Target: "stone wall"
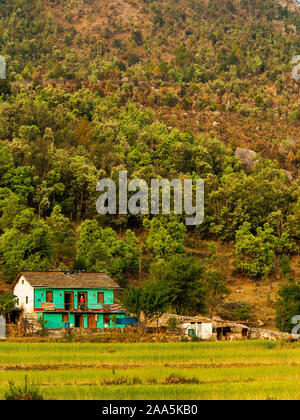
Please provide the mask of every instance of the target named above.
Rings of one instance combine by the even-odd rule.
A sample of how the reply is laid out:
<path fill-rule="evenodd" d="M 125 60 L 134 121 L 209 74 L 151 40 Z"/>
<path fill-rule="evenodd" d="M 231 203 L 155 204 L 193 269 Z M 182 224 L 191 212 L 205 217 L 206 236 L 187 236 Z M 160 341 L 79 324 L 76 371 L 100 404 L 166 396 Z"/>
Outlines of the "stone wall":
<path fill-rule="evenodd" d="M 253 327 L 250 331 L 250 337 L 251 339 L 264 340 L 276 341 L 280 340 L 287 341 L 293 341 L 298 338 L 296 337 L 295 337 L 291 334 L 280 332 L 269 330 L 254 328 Z"/>
<path fill-rule="evenodd" d="M 50 337 L 57 338 L 64 337 L 69 332 L 73 335 L 84 335 L 105 334 L 103 333 L 108 334 L 123 333 L 124 331 L 124 327 L 117 328 L 117 327 L 113 329 L 109 328 L 97 328 L 93 329 L 85 328 L 75 328 L 69 329 L 65 328 L 51 329 L 47 330 L 47 336 Z"/>

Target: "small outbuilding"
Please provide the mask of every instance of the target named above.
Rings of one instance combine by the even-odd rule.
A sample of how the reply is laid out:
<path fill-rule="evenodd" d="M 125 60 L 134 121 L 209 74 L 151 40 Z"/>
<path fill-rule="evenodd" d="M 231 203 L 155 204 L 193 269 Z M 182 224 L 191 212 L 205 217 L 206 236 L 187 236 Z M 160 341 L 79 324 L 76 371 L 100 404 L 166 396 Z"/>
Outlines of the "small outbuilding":
<path fill-rule="evenodd" d="M 190 336 L 195 336 L 202 340 L 211 340 L 213 335 L 213 326 L 212 322 L 206 321 L 190 321 L 190 322 L 182 324 L 182 327 L 186 334 Z"/>

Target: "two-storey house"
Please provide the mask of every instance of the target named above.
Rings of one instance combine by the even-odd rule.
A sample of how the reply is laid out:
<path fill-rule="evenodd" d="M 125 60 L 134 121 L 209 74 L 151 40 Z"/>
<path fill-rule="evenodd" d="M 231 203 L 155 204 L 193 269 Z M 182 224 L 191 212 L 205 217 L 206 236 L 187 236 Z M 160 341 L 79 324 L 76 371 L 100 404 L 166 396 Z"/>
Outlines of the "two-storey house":
<path fill-rule="evenodd" d="M 25 316 L 33 316 L 37 319 L 42 317 L 45 322 L 45 327 L 51 329 L 64 327 L 69 324 L 74 327 L 83 328 L 99 328 L 120 326 L 116 323 L 116 319 L 125 317 L 125 311 L 118 305 L 114 303 L 114 291 L 119 288 L 116 282 L 103 272 L 92 273 L 90 272 L 77 272 L 73 271 L 55 272 L 23 271 L 17 277 L 14 287 L 14 293 L 18 300 L 17 304 L 18 308 L 22 309 Z"/>

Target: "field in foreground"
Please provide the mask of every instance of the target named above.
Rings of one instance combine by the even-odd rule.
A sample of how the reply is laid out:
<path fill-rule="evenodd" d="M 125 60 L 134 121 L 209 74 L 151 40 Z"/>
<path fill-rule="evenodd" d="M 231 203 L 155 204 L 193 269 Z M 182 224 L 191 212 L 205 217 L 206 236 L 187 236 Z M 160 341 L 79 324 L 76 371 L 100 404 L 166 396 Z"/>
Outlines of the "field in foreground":
<path fill-rule="evenodd" d="M 65 343 L 24 343 L 0 342 L 0 398 L 4 398 L 4 394 L 9 381 L 14 381 L 16 385 L 23 383 L 25 376 L 39 386 L 44 398 L 55 399 L 300 399 L 300 344 L 251 341 L 249 342 L 175 343 L 107 344 Z"/>

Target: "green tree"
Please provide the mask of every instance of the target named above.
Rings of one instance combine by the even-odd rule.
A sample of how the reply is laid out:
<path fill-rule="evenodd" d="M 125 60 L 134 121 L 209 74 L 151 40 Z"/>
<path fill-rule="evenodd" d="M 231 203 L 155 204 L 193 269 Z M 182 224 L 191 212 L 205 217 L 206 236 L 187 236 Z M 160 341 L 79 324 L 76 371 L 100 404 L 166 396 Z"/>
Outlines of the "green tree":
<path fill-rule="evenodd" d="M 292 269 L 291 270 L 291 265 L 289 257 L 284 255 L 280 260 L 279 264 L 281 272 L 281 274 L 283 277 L 287 277 L 291 273 Z"/>
<path fill-rule="evenodd" d="M 204 285 L 206 290 L 205 299 L 206 305 L 208 309 L 211 319 L 215 315 L 218 308 L 224 301 L 227 296 L 232 292 L 227 288 L 226 283 L 226 278 L 224 274 L 217 270 L 212 269 L 207 271 L 204 275 Z"/>
<path fill-rule="evenodd" d="M 133 315 L 134 315 L 140 320 L 141 315 L 142 311 L 142 290 L 143 292 L 142 286 L 137 287 L 131 286 L 124 291 L 124 292 L 121 299 L 122 303 L 122 304 L 127 311 Z"/>
<path fill-rule="evenodd" d="M 77 243 L 77 256 L 87 268 L 92 271 L 104 271 L 113 276 L 122 286 L 126 286 L 126 276 L 137 272 L 139 265 L 140 250 L 138 242 L 133 232 L 127 230 L 123 239 L 118 239 L 115 231 L 110 228 L 102 229 L 96 221 L 85 220 L 79 228 L 79 240 Z"/>
<path fill-rule="evenodd" d="M 170 302 L 166 292 L 159 283 L 155 283 L 147 282 L 143 288 L 142 293 L 142 308 L 144 316 L 145 322 L 146 324 L 148 319 L 151 320 L 156 319 L 158 327 L 158 319 L 165 313 Z"/>
<path fill-rule="evenodd" d="M 235 257 L 233 263 L 238 271 L 254 278 L 263 276 L 267 276 L 274 270 L 275 255 L 276 239 L 273 235 L 273 230 L 266 223 L 263 228 L 258 228 L 255 235 L 251 233 L 251 224 L 246 221 L 237 232 L 236 236 Z"/>
<path fill-rule="evenodd" d="M 47 224 L 43 221 L 38 219 L 34 214 L 33 209 L 25 209 L 15 217 L 11 229 L 6 229 L 0 240 L 0 266 L 5 275 L 6 281 L 12 281 L 16 274 L 22 270 L 49 270 L 52 264 L 53 250 L 53 242 L 51 230 Z"/>
<path fill-rule="evenodd" d="M 0 215 L 1 213 L 0 222 L 0 229 L 3 231 L 12 227 L 13 222 L 16 216 L 24 209 L 24 205 L 20 202 L 22 202 L 21 198 L 7 188 L 0 188 Z"/>
<path fill-rule="evenodd" d="M 96 201 L 97 199 L 96 186 L 99 179 L 97 169 L 92 165 L 88 163 L 86 157 L 82 156 L 71 157 L 70 168 L 69 167 L 71 179 L 70 184 L 70 201 L 72 201 L 77 219 L 85 218 L 96 213 Z"/>
<path fill-rule="evenodd" d="M 147 243 L 155 259 L 168 258 L 175 254 L 185 254 L 184 241 L 184 236 L 186 229 L 185 225 L 174 218 L 169 221 L 161 220 L 155 216 L 151 221 L 147 220 L 144 221 L 144 225 L 149 231 L 149 235 L 147 239 Z"/>
<path fill-rule="evenodd" d="M 122 299 L 122 304 L 131 314 L 135 315 L 140 319 L 142 313 L 146 326 L 148 320 L 159 319 L 163 314 L 166 310 L 169 303 L 167 294 L 158 283 L 151 283 L 149 282 L 144 285 L 137 287 L 132 286 L 127 289 L 123 294 Z"/>
<path fill-rule="evenodd" d="M 13 294 L 13 293 L 8 292 L 10 293 L 5 293 L 2 295 L 0 295 L 0 315 L 5 316 L 10 314 L 15 307 L 17 303 L 17 298 Z"/>
<path fill-rule="evenodd" d="M 3 177 L 13 169 L 13 159 L 11 154 L 9 150 L 4 144 L 0 142 L 0 186 L 4 186 L 2 183 Z"/>
<path fill-rule="evenodd" d="M 75 232 L 71 223 L 69 219 L 62 214 L 59 204 L 53 208 L 52 214 L 46 220 L 47 225 L 49 226 L 53 235 L 53 239 L 54 259 L 57 264 L 61 263 L 64 264 L 69 265 L 71 260 L 73 260 L 76 254 L 75 247 Z"/>
<path fill-rule="evenodd" d="M 181 314 L 184 315 L 204 312 L 205 308 L 205 288 L 203 281 L 204 268 L 195 258 L 182 255 L 173 255 L 168 261 L 160 260 L 152 266 L 150 272 L 150 279 L 153 283 L 157 283 L 160 285 L 161 289 L 165 291 L 168 301 L 177 314 Z"/>

